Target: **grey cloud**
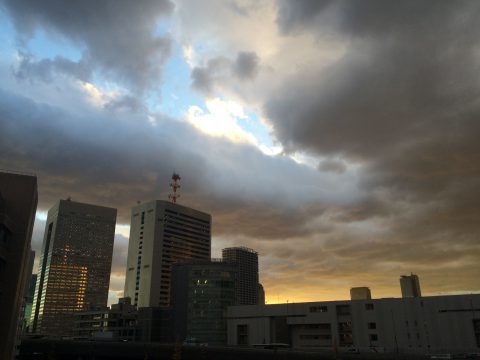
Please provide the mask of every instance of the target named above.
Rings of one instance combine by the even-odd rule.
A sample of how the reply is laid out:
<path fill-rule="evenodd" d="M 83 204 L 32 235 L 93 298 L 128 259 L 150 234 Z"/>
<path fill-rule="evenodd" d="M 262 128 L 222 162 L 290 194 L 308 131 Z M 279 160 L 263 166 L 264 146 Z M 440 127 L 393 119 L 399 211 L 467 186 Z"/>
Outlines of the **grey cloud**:
<path fill-rule="evenodd" d="M 258 71 L 259 65 L 259 58 L 257 54 L 253 52 L 239 52 L 235 61 L 232 66 L 233 72 L 238 78 L 243 79 L 251 79 L 255 77 Z"/>
<path fill-rule="evenodd" d="M 323 171 L 339 173 L 343 173 L 345 172 L 347 168 L 344 162 L 340 161 L 332 160 L 324 160 L 320 162 L 318 166 L 319 170 Z"/>
<path fill-rule="evenodd" d="M 64 3 L 51 0 L 40 2 L 28 0 L 13 1 L 3 0 L 3 4 L 12 16 L 16 30 L 25 44 L 38 28 L 43 28 L 47 33 L 68 39 L 78 46 L 85 47 L 80 63 L 75 64 L 60 58 L 53 61 L 44 60 L 36 64 L 30 64 L 36 71 L 45 66 L 49 70 L 66 70 L 72 73 L 79 73 L 77 68 L 88 64 L 90 68 L 98 69 L 103 75 L 131 86 L 138 91 L 157 86 L 161 73 L 161 65 L 170 53 L 170 38 L 155 35 L 156 26 L 161 17 L 171 12 L 174 6 L 169 0 L 136 2 L 107 0 L 97 1 L 85 1 Z M 83 75 L 90 75 L 89 69 L 84 69 Z"/>
<path fill-rule="evenodd" d="M 329 6 L 332 2 L 332 0 L 298 0 L 294 2 L 287 0 L 278 0 L 278 15 L 277 22 L 282 32 L 286 34 L 297 31 L 300 29 L 304 30 L 308 26 L 315 22 L 317 16 Z"/>
<path fill-rule="evenodd" d="M 220 86 L 233 78 L 240 81 L 253 80 L 257 75 L 259 71 L 259 56 L 254 52 L 239 52 L 235 60 L 233 60 L 223 57 L 217 57 L 209 60 L 206 66 L 200 67 L 195 67 L 192 71 L 191 75 L 192 83 L 192 88 L 208 95 L 212 94 L 217 86 Z"/>
<path fill-rule="evenodd" d="M 52 82 L 52 81 L 57 73 L 66 74 L 83 81 L 87 81 L 90 79 L 92 72 L 91 66 L 84 61 L 75 62 L 63 57 L 58 56 L 53 59 L 47 59 L 37 60 L 30 54 L 19 52 L 20 61 L 14 70 L 14 73 L 17 79 L 34 81 L 34 80 L 39 79 L 46 82 Z"/>

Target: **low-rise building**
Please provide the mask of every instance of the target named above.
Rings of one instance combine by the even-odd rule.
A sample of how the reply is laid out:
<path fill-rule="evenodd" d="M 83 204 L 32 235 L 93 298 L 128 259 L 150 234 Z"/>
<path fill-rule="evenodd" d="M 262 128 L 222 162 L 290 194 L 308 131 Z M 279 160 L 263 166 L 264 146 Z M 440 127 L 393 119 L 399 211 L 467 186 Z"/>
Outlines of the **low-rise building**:
<path fill-rule="evenodd" d="M 128 341 L 135 341 L 137 334 L 137 320 L 138 312 L 136 306 L 131 305 L 131 298 L 120 298 L 118 304 L 112 304 L 111 308 L 100 308 L 74 313 L 74 323 L 73 338 L 77 340 L 103 339 L 107 340 Z"/>
<path fill-rule="evenodd" d="M 344 350 L 351 348 L 363 350 L 410 353 L 443 353 L 480 352 L 480 295 L 456 295 L 454 296 L 442 296 L 343 301 L 336 301 L 229 307 L 227 315 L 228 344 L 250 346 L 257 344 L 286 343 L 297 349 L 331 349 L 335 347 Z"/>

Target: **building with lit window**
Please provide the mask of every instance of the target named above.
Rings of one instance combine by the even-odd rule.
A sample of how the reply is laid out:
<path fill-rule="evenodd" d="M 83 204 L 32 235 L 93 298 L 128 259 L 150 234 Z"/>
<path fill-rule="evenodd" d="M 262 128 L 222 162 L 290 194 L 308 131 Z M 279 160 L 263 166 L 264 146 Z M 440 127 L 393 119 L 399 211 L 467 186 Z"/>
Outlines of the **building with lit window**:
<path fill-rule="evenodd" d="M 70 200 L 60 200 L 48 213 L 38 272 L 31 319 L 31 328 L 34 333 L 57 336 L 67 336 L 71 334 L 73 326 L 73 316 L 76 311 L 83 311 L 93 307 L 106 307 L 107 303 L 117 209 L 75 202 Z"/>
<path fill-rule="evenodd" d="M 222 250 L 222 256 L 223 260 L 236 266 L 237 272 L 237 277 L 235 285 L 235 301 L 236 305 L 254 305 L 259 303 L 259 280 L 258 253 L 251 249 L 244 247 L 231 247 Z"/>
<path fill-rule="evenodd" d="M 203 212 L 165 201 L 157 200 L 135 206 L 132 211 L 124 296 L 131 298 L 135 306 L 142 307 L 170 306 L 171 271 L 172 264 L 180 260 L 192 259 L 209 260 L 211 255 L 211 216 Z"/>
<path fill-rule="evenodd" d="M 31 239 L 38 199 L 37 194 L 37 180 L 36 176 L 10 172 L 0 171 L 0 359 L 9 359 L 13 357 L 14 349 L 18 334 L 19 324 L 24 320 L 20 318 L 24 301 L 25 289 L 31 274 L 31 245 Z"/>
<path fill-rule="evenodd" d="M 174 338 L 183 341 L 187 339 L 194 339 L 198 342 L 212 344 L 226 344 L 227 340 L 226 333 L 226 315 L 227 307 L 233 305 L 235 301 L 235 290 L 236 266 L 218 259 L 193 261 L 195 260 L 176 263 L 173 267 L 172 280 L 172 298 L 173 324 Z"/>
<path fill-rule="evenodd" d="M 277 304 L 258 306 L 230 306 L 227 311 L 228 327 L 228 345 L 250 346 L 257 344 L 285 343 L 296 349 L 331 349 L 336 347 L 341 351 L 352 349 L 362 352 L 413 353 L 427 354 L 444 353 L 454 354 L 459 353 L 480 353 L 480 294 L 468 295 L 437 296 L 421 297 L 395 298 Z"/>

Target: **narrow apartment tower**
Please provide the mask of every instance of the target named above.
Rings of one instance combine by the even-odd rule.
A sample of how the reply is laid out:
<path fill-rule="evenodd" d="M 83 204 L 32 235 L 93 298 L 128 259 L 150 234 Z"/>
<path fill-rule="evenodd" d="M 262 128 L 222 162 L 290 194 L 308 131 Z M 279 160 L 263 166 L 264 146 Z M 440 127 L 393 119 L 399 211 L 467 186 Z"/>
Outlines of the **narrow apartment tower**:
<path fill-rule="evenodd" d="M 117 209 L 75 202 L 70 200 L 60 200 L 48 213 L 38 272 L 31 319 L 31 327 L 33 332 L 41 334 L 60 336 L 69 336 L 72 332 L 75 311 L 83 311 L 92 307 L 107 307 Z"/>
<path fill-rule="evenodd" d="M 0 171 L 0 359 L 8 360 L 13 358 L 15 344 L 22 305 L 24 298 L 24 290 L 31 274 L 29 266 L 31 250 L 31 239 L 38 199 L 37 192 L 37 180 L 36 176 L 3 171 Z"/>
<path fill-rule="evenodd" d="M 232 247 L 230 248 L 226 248 L 222 250 L 222 256 L 224 261 L 235 264 L 237 271 L 237 278 L 235 284 L 235 305 L 258 305 L 259 274 L 258 271 L 258 253 L 251 249 L 244 247 Z"/>
<path fill-rule="evenodd" d="M 132 209 L 130 233 L 124 296 L 133 299 L 133 304 L 139 307 L 169 306 L 170 302 L 171 274 L 172 266 L 176 261 L 191 259 L 210 260 L 211 254 L 211 215 L 177 204 L 165 201 L 157 200 L 146 203 L 140 204 Z"/>
<path fill-rule="evenodd" d="M 418 276 L 412 273 L 410 276 L 404 275 L 401 276 L 400 281 L 402 296 L 402 298 L 417 297 L 421 297 L 421 291 L 420 287 L 419 278 Z"/>

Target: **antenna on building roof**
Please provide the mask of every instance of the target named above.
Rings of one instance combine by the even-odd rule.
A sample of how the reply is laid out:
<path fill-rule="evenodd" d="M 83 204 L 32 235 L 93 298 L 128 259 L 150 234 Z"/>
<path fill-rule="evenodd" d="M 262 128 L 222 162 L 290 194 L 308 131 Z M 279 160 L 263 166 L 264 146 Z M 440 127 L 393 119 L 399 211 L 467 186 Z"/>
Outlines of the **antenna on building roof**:
<path fill-rule="evenodd" d="M 169 194 L 168 197 L 171 201 L 174 205 L 175 204 L 177 200 L 180 196 L 181 195 L 177 193 L 177 189 L 178 189 L 181 187 L 179 183 L 179 182 L 181 179 L 180 175 L 174 172 L 171 177 L 172 181 L 170 184 L 170 186 L 172 189 L 172 193 Z"/>

